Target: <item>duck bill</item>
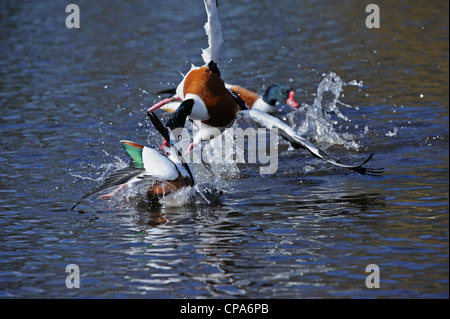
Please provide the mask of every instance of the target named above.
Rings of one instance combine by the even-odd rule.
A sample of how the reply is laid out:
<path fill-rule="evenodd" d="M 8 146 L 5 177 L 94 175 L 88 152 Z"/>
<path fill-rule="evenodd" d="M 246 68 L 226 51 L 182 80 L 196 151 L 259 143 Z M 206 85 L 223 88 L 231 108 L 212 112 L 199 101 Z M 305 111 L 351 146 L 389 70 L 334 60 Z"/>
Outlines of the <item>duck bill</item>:
<path fill-rule="evenodd" d="M 286 100 L 286 104 L 290 106 L 295 109 L 297 109 L 299 107 L 299 103 L 295 100 L 295 95 L 294 91 L 291 90 L 289 93 L 288 99 Z"/>
<path fill-rule="evenodd" d="M 155 111 L 159 109 L 167 104 L 172 102 L 175 101 L 180 101 L 182 100 L 178 97 L 169 97 L 171 98 L 167 98 L 155 104 L 151 107 L 149 108 L 147 112 L 150 112 Z"/>

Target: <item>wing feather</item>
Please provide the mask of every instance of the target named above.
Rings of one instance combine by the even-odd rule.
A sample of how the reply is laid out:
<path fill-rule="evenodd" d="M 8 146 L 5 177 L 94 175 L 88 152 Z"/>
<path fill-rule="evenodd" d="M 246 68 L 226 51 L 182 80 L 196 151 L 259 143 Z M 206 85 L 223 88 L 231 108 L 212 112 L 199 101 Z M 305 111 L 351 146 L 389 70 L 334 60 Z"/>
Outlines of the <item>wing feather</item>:
<path fill-rule="evenodd" d="M 99 193 L 108 189 L 115 186 L 119 186 L 127 183 L 141 174 L 145 172 L 145 169 L 139 169 L 131 167 L 118 170 L 113 173 L 103 181 L 101 185 L 91 190 L 78 201 L 71 209 L 72 210 L 79 205 L 81 201 L 89 197 Z"/>
<path fill-rule="evenodd" d="M 378 176 L 383 172 L 384 168 L 367 168 L 362 166 L 370 161 L 373 155 L 372 154 L 360 164 L 356 165 L 350 165 L 344 164 L 330 156 L 310 142 L 300 135 L 291 127 L 279 119 L 259 110 L 251 109 L 246 111 L 242 111 L 244 118 L 260 126 L 270 129 L 277 128 L 282 136 L 284 138 L 290 142 L 293 146 L 297 148 L 301 147 L 309 151 L 314 156 L 325 160 L 331 164 L 344 168 L 346 168 L 357 172 L 363 175 L 367 175 Z"/>
<path fill-rule="evenodd" d="M 223 41 L 221 26 L 218 15 L 217 8 L 217 4 L 215 0 L 204 0 L 206 12 L 207 12 L 207 21 L 204 26 L 205 31 L 208 37 L 209 48 L 202 50 L 202 57 L 206 65 L 211 61 L 218 63 L 220 51 Z"/>

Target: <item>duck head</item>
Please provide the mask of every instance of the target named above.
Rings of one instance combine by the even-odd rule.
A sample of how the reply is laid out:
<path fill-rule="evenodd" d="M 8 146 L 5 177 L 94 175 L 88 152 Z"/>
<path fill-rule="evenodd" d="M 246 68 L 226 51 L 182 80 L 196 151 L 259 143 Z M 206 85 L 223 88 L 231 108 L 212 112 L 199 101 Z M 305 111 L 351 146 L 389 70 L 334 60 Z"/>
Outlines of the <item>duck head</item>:
<path fill-rule="evenodd" d="M 299 103 L 295 101 L 295 94 L 292 88 L 286 85 L 280 84 L 270 85 L 266 91 L 262 98 L 267 103 L 272 106 L 275 106 L 277 102 L 285 103 L 295 109 L 299 107 Z"/>

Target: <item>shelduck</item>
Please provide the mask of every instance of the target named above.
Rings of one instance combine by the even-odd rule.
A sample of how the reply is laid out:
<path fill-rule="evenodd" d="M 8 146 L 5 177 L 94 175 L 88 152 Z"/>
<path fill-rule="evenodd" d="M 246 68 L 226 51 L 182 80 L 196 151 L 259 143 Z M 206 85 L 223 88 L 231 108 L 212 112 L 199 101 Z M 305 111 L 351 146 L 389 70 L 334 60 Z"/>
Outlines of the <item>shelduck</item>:
<path fill-rule="evenodd" d="M 136 183 L 148 183 L 147 196 L 150 200 L 157 200 L 162 196 L 178 190 L 184 187 L 194 186 L 196 182 L 192 169 L 182 152 L 176 145 L 177 141 L 172 133 L 174 129 L 184 127 L 187 118 L 193 120 L 200 130 L 189 147 L 188 152 L 197 144 L 215 137 L 211 135 L 211 127 L 216 135 L 219 127 L 220 133 L 228 127 L 232 126 L 239 112 L 249 121 L 268 129 L 277 128 L 282 137 L 289 141 L 294 148 L 302 148 L 307 150 L 315 156 L 337 166 L 349 169 L 364 175 L 378 175 L 383 172 L 383 168 L 374 168 L 362 167 L 372 159 L 373 153 L 359 165 L 348 165 L 334 159 L 314 145 L 281 120 L 266 113 L 272 112 L 277 101 L 281 101 L 285 99 L 287 104 L 294 108 L 299 107 L 294 98 L 294 93 L 291 88 L 279 85 L 269 87 L 265 94 L 261 97 L 255 93 L 238 86 L 226 85 L 220 76 L 218 65 L 219 52 L 223 41 L 217 11 L 217 2 L 213 0 L 204 0 L 207 16 L 205 29 L 208 39 L 209 47 L 202 52 L 202 57 L 205 63 L 202 67 L 192 67 L 175 90 L 174 95 L 152 106 L 147 113 L 154 126 L 164 139 L 164 144 L 158 149 L 150 148 L 125 139 L 120 142 L 131 159 L 129 167 L 117 171 L 110 175 L 100 186 L 93 189 L 81 198 L 71 209 L 75 209 L 83 200 L 89 197 L 115 187 L 113 191 L 100 197 L 105 198 L 111 198 L 118 190 Z M 174 102 L 178 102 L 165 127 L 160 121 L 153 111 Z"/>
<path fill-rule="evenodd" d="M 244 114 L 244 118 L 258 125 L 269 129 L 276 128 L 280 131 L 283 138 L 289 141 L 294 148 L 304 148 L 317 157 L 337 166 L 353 170 L 361 174 L 378 175 L 384 170 L 380 168 L 368 168 L 362 167 L 373 157 L 372 153 L 362 164 L 356 165 L 343 164 L 338 160 L 332 158 L 303 137 L 281 120 L 266 113 L 271 111 L 273 106 L 280 97 L 287 98 L 287 103 L 294 107 L 299 107 L 294 98 L 294 93 L 292 89 L 281 86 L 274 86 L 268 89 L 262 99 L 255 93 L 238 86 L 226 85 L 220 76 L 220 72 L 217 65 L 220 48 L 223 42 L 220 24 L 215 1 L 209 0 L 204 0 L 207 16 L 207 21 L 205 25 L 205 29 L 208 39 L 209 47 L 201 53 L 205 63 L 204 67 L 192 67 L 174 91 L 166 91 L 174 94 L 171 98 L 167 98 L 151 107 L 147 112 L 152 112 L 170 103 L 181 102 L 175 109 L 167 124 L 170 129 L 183 128 L 186 118 L 190 118 L 199 129 L 197 133 L 185 154 L 186 154 L 196 145 L 209 140 L 221 133 L 227 128 L 232 126 L 239 111 Z"/>
<path fill-rule="evenodd" d="M 258 109 L 267 113 L 272 113 L 277 110 L 276 103 L 283 103 L 295 109 L 299 107 L 299 103 L 295 99 L 295 94 L 293 89 L 289 86 L 282 84 L 274 84 L 268 87 L 263 95 L 258 94 L 241 86 L 228 84 L 226 82 L 225 86 L 235 95 L 241 98 L 249 109 Z M 174 113 L 181 103 L 181 98 L 176 95 L 176 89 L 168 89 L 157 92 L 158 95 L 165 94 L 172 94 L 172 96 L 160 102 L 162 106 L 161 109 L 169 113 Z"/>
<path fill-rule="evenodd" d="M 220 48 L 223 42 L 221 27 L 217 12 L 216 1 L 210 0 L 204 0 L 207 16 L 207 21 L 204 27 L 208 38 L 209 47 L 202 52 L 202 57 L 205 65 L 201 67 L 192 66 L 190 70 L 184 77 L 177 87 L 176 92 L 176 99 L 182 101 L 169 120 L 167 124 L 171 129 L 175 129 L 174 123 L 182 123 L 177 119 L 189 117 L 199 129 L 199 130 L 186 152 L 187 153 L 196 145 L 204 141 L 210 140 L 220 134 L 227 128 L 232 126 L 240 109 L 247 109 L 245 103 L 240 97 L 233 94 L 227 88 L 220 76 L 220 72 L 217 64 L 219 59 Z M 170 98 L 162 101 L 149 108 L 148 112 L 152 112 L 173 101 L 175 98 Z"/>
<path fill-rule="evenodd" d="M 106 199 L 110 198 L 119 190 L 125 187 L 138 183 L 145 183 L 149 185 L 146 193 L 149 200 L 153 201 L 184 187 L 195 185 L 195 178 L 191 167 L 182 153 L 176 145 L 176 141 L 171 131 L 162 124 L 156 115 L 152 113 L 147 113 L 156 129 L 164 138 L 166 142 L 161 149 L 154 149 L 130 141 L 124 140 L 120 141 L 124 149 L 131 159 L 130 166 L 126 168 L 118 170 L 109 176 L 100 186 L 93 189 L 81 198 L 71 209 L 75 209 L 84 199 L 107 190 L 113 187 L 117 187 L 111 192 L 100 197 Z"/>

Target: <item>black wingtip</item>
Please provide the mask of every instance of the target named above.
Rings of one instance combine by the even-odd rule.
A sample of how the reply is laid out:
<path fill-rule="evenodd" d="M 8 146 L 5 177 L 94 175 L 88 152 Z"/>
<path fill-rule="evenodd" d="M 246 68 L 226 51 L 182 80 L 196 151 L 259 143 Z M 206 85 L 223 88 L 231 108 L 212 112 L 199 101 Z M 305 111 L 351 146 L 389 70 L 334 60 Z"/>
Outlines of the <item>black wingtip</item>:
<path fill-rule="evenodd" d="M 351 169 L 361 174 L 362 175 L 374 176 L 375 177 L 382 176 L 380 175 L 384 172 L 384 168 L 379 168 L 363 167 L 363 165 L 367 164 L 372 158 L 374 154 L 375 153 L 371 153 L 367 159 L 357 167 Z"/>
<path fill-rule="evenodd" d="M 72 211 L 75 210 L 76 207 L 85 199 L 89 197 L 95 193 L 96 192 L 93 192 L 92 190 L 90 191 L 81 198 L 70 210 Z"/>
<path fill-rule="evenodd" d="M 365 175 L 377 177 L 381 176 L 384 171 L 384 168 L 371 168 L 361 167 L 358 167 L 354 168 L 350 168 L 353 170 L 357 172 L 362 175 Z"/>
<path fill-rule="evenodd" d="M 358 173 L 362 175 L 375 176 L 380 176 L 384 172 L 384 168 L 382 168 L 362 167 L 366 164 L 371 160 L 374 155 L 374 153 L 372 153 L 360 164 L 356 166 L 350 166 L 346 165 L 346 166 L 339 165 L 339 164 L 343 164 L 338 160 L 333 159 L 324 152 L 319 149 L 319 154 L 323 159 L 327 160 L 331 163 L 334 163 L 333 162 L 337 165 L 343 167 L 345 167 Z M 318 156 L 313 153 L 311 151 L 311 153 L 317 157 Z"/>
<path fill-rule="evenodd" d="M 169 88 L 171 89 L 167 89 L 159 91 L 154 94 L 158 95 L 163 94 L 168 94 L 175 95 L 176 93 L 176 88 Z"/>
<path fill-rule="evenodd" d="M 75 210 L 76 207 L 85 199 L 89 197 L 95 193 L 95 192 L 91 190 L 92 191 L 90 191 L 81 198 L 70 210 L 72 211 Z"/>
<path fill-rule="evenodd" d="M 374 154 L 375 153 L 371 153 L 367 159 L 361 164 L 360 165 L 360 166 L 364 165 L 371 160 Z"/>

